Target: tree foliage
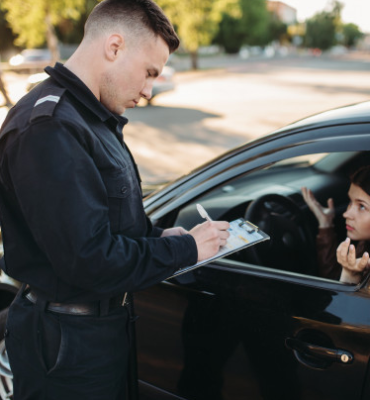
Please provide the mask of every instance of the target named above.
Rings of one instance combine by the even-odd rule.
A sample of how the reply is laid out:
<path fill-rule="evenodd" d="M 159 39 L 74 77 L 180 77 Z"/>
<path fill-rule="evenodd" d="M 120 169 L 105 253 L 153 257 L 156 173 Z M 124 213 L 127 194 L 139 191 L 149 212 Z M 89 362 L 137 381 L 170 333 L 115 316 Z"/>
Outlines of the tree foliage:
<path fill-rule="evenodd" d="M 343 25 L 342 30 L 343 40 L 343 44 L 348 47 L 350 47 L 354 46 L 361 37 L 363 37 L 363 33 L 362 33 L 357 25 L 352 23 L 348 23 Z"/>
<path fill-rule="evenodd" d="M 227 53 L 233 53 L 238 52 L 240 48 L 243 44 L 250 45 L 264 45 L 268 43 L 270 39 L 269 32 L 269 25 L 271 20 L 271 16 L 267 10 L 265 0 L 239 0 L 240 11 L 240 15 L 232 15 L 224 14 L 216 37 L 215 42 L 222 45 Z"/>
<path fill-rule="evenodd" d="M 274 15 L 273 13 L 270 13 L 270 15 L 267 34 L 266 37 L 266 43 L 270 43 L 275 41 L 281 43 L 287 42 L 289 37 L 288 30 L 288 26 Z"/>
<path fill-rule="evenodd" d="M 325 12 L 321 12 L 306 21 L 305 46 L 313 48 L 318 48 L 322 50 L 327 50 L 335 44 L 336 36 L 336 28 L 334 22 L 333 16 L 329 13 Z"/>
<path fill-rule="evenodd" d="M 83 11 L 82 11 L 80 16 L 77 20 L 73 19 L 67 19 L 65 18 L 60 21 L 56 27 L 56 32 L 59 39 L 62 43 L 67 44 L 75 44 L 80 43 L 83 37 L 84 33 L 84 26 L 87 19 L 89 15 L 93 9 L 101 0 L 85 0 L 85 6 Z"/>
<path fill-rule="evenodd" d="M 5 17 L 14 34 L 16 35 L 15 44 L 21 47 L 38 47 L 47 44 L 52 53 L 54 58 L 58 58 L 58 49 L 55 28 L 61 21 L 65 19 L 78 20 L 85 8 L 85 0 L 1 0 L 0 7 L 6 12 Z"/>
<path fill-rule="evenodd" d="M 339 32 L 341 24 L 341 12 L 343 5 L 337 1 L 332 2 L 332 11 L 324 11 L 317 13 L 311 18 L 306 21 L 306 25 L 305 44 L 307 47 L 318 48 L 322 50 L 327 50 L 336 44 L 337 38 L 337 33 Z"/>
<path fill-rule="evenodd" d="M 238 19 L 227 14 L 224 14 L 221 22 L 219 26 L 219 30 L 214 40 L 214 42 L 222 46 L 226 53 L 233 54 L 238 52 L 243 44 L 243 36 L 242 25 L 240 24 Z"/>
<path fill-rule="evenodd" d="M 9 49 L 13 47 L 12 45 L 15 38 L 11 30 L 8 26 L 5 19 L 5 15 L 4 11 L 0 8 L 0 52 Z"/>
<path fill-rule="evenodd" d="M 175 27 L 184 47 L 193 55 L 193 67 L 196 68 L 196 55 L 199 47 L 209 45 L 217 31 L 220 22 L 222 18 L 223 13 L 237 14 L 239 10 L 238 4 L 238 0 L 188 0 L 184 1 L 172 0 L 157 0 L 157 2 L 163 9 Z"/>

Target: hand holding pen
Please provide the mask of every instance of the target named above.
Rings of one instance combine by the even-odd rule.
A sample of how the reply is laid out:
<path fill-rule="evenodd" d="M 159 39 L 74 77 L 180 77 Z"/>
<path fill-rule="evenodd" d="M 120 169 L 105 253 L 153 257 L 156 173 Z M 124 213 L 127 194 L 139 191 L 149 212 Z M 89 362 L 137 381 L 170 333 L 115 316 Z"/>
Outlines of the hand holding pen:
<path fill-rule="evenodd" d="M 197 205 L 196 204 L 197 208 L 197 209 L 201 217 L 207 220 L 208 221 L 212 221 L 212 220 L 209 215 L 206 211 L 202 205 L 198 204 Z"/>
<path fill-rule="evenodd" d="M 229 234 L 228 230 L 230 226 L 227 221 L 213 221 L 205 210 L 201 205 L 197 204 L 198 211 L 203 218 L 207 220 L 207 221 L 194 227 L 193 229 L 189 231 L 189 234 L 192 235 L 196 242 L 198 251 L 198 262 L 203 260 L 214 256 L 219 251 L 220 247 L 225 246 Z"/>

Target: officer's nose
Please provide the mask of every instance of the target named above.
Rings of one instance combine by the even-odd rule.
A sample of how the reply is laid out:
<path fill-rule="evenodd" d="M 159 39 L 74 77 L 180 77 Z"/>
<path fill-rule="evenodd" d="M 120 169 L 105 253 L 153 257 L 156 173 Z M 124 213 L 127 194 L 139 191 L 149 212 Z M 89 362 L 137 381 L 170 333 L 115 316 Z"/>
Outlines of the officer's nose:
<path fill-rule="evenodd" d="M 153 81 L 149 82 L 148 81 L 141 92 L 141 96 L 147 100 L 148 100 L 152 97 Z"/>

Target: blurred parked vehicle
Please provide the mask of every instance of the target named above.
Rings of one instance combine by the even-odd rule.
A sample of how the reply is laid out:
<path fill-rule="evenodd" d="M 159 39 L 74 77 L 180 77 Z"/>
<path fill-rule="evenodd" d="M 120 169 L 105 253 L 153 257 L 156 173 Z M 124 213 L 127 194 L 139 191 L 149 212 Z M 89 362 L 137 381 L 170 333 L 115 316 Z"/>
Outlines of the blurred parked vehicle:
<path fill-rule="evenodd" d="M 26 49 L 20 53 L 10 58 L 9 63 L 10 69 L 14 71 L 20 72 L 24 72 L 33 73 L 42 71 L 45 67 L 51 64 L 52 59 L 50 51 L 47 49 Z"/>

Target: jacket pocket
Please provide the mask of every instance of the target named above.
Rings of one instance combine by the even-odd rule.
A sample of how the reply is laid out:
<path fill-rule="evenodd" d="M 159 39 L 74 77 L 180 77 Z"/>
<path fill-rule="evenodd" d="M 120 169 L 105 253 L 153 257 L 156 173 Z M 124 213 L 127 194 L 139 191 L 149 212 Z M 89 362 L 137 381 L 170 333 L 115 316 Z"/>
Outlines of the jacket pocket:
<path fill-rule="evenodd" d="M 136 209 L 135 204 L 137 200 L 137 196 L 135 194 L 135 187 L 132 176 L 129 174 L 129 169 L 125 168 L 119 170 L 115 170 L 114 173 L 104 174 L 102 176 L 106 188 L 108 199 L 110 224 L 112 233 L 118 233 L 127 232 L 131 230 L 135 222 Z"/>
<path fill-rule="evenodd" d="M 106 188 L 108 194 L 108 198 L 119 198 L 119 199 L 128 197 L 131 193 L 130 183 L 125 180 L 124 170 L 120 170 L 120 173 L 116 173 L 112 176 L 110 175 L 103 177 Z"/>

